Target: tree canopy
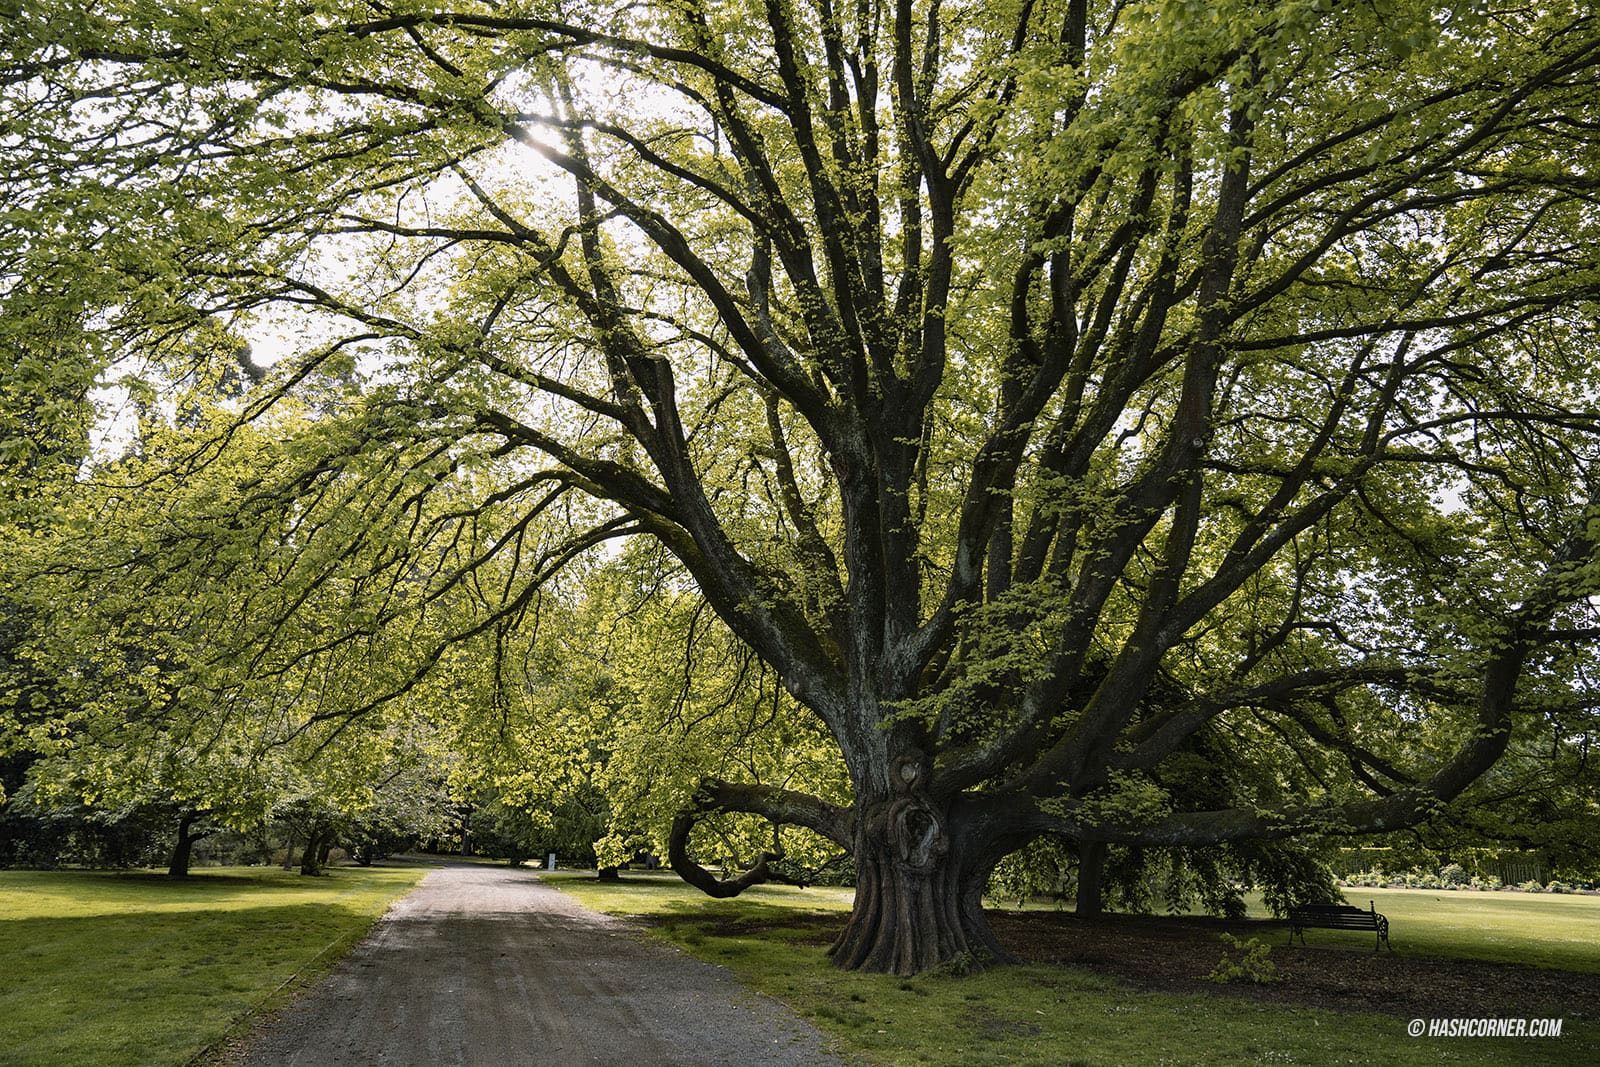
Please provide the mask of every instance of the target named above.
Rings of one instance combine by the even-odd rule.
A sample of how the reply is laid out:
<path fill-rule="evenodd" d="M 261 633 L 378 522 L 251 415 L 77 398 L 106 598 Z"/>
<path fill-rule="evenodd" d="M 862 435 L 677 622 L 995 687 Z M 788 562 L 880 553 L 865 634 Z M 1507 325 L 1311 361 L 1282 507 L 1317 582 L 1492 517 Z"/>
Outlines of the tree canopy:
<path fill-rule="evenodd" d="M 143 604 L 169 607 L 160 630 L 204 635 L 192 694 L 252 722 L 295 700 L 298 730 L 342 736 L 408 698 L 452 699 L 452 677 L 499 677 L 552 581 L 615 541 L 653 544 L 661 595 L 696 597 L 830 737 L 850 793 L 822 797 L 751 774 L 708 770 L 674 821 L 673 864 L 695 883 L 726 893 L 687 847 L 696 819 L 736 811 L 811 829 L 854 855 L 857 906 L 833 953 L 839 965 L 912 973 L 965 953 L 999 955 L 977 899 L 996 862 L 1045 834 L 1100 856 L 1108 844 L 1185 848 L 1389 830 L 1419 823 L 1472 790 L 1508 751 L 1577 744 L 1594 732 L 1594 598 L 1600 594 L 1600 404 L 1593 371 L 1600 272 L 1600 24 L 1584 3 L 1131 0 L 779 0 L 602 5 L 573 0 L 48 1 L 3 11 L 6 187 L 4 342 L 21 353 L 68 345 L 66 365 L 194 383 L 230 359 L 223 335 L 283 349 L 262 384 L 220 407 L 151 464 L 147 484 L 177 484 L 143 548 L 99 566 Z"/>

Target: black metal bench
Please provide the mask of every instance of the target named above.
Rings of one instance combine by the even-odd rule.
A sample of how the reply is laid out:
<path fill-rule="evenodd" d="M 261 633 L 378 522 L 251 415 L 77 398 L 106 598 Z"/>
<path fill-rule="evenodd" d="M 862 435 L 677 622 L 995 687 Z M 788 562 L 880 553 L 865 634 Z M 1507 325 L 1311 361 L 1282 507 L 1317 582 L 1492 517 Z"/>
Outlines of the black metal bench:
<path fill-rule="evenodd" d="M 1390 949 L 1387 917 L 1375 911 L 1375 902 L 1369 902 L 1369 910 L 1364 910 L 1348 905 L 1304 905 L 1289 908 L 1289 918 L 1291 926 L 1290 945 L 1297 934 L 1305 944 L 1304 929 L 1311 928 L 1358 930 L 1371 930 L 1375 932 L 1374 952 L 1381 945 Z"/>

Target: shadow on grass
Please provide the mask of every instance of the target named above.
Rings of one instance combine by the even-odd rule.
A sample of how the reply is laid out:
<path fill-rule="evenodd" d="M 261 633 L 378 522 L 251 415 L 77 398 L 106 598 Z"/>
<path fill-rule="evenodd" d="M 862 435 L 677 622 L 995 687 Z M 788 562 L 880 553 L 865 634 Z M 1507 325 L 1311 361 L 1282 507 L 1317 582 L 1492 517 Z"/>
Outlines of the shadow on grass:
<path fill-rule="evenodd" d="M 621 890 L 646 892 L 655 891 L 681 892 L 688 888 L 687 884 L 671 871 L 624 871 L 615 879 L 600 879 L 595 871 L 567 870 L 550 871 L 541 869 L 532 869 L 541 881 L 558 888 L 576 885 L 593 884 Z"/>
<path fill-rule="evenodd" d="M 217 907 L 189 900 L 189 907 L 173 908 L 162 883 L 134 877 L 130 887 L 150 894 L 152 907 L 142 908 L 125 897 L 113 913 L 13 918 L 0 923 L 0 959 L 7 960 L 7 980 L 0 984 L 0 1062 L 46 1066 L 183 1063 L 220 1037 L 232 1021 L 252 1011 L 315 964 L 332 958 L 366 930 L 372 918 L 371 902 L 327 900 L 238 905 L 227 895 L 216 896 Z"/>
<path fill-rule="evenodd" d="M 831 946 L 847 922 L 847 913 L 834 910 L 808 910 L 791 905 L 777 905 L 750 901 L 669 899 L 662 901 L 655 910 L 630 915 L 632 921 L 671 940 L 692 945 L 707 943 L 719 945 L 724 952 L 735 952 L 759 943 L 781 943 L 821 951 Z"/>
<path fill-rule="evenodd" d="M 179 909 L 126 907 L 106 914 L 16 917 L 0 921 L 0 955 L 13 965 L 6 993 L 38 976 L 42 968 L 57 973 L 89 974 L 103 972 L 114 980 L 119 967 L 145 972 L 186 961 L 236 958 L 256 967 L 271 967 L 274 959 L 301 959 L 308 942 L 337 936 L 373 912 L 359 901 L 327 901 Z"/>
<path fill-rule="evenodd" d="M 166 907 L 237 900 L 242 904 L 259 894 L 291 897 L 325 895 L 348 888 L 375 888 L 374 883 L 385 881 L 383 874 L 425 866 L 421 864 L 390 864 L 383 867 L 362 868 L 350 867 L 330 868 L 323 876 L 309 877 L 279 867 L 198 869 L 187 877 L 175 878 L 156 870 L 111 871 L 101 870 L 0 870 L 0 901 L 11 895 L 10 914 L 0 915 L 0 921 L 37 915 L 79 915 L 121 913 L 144 903 Z"/>

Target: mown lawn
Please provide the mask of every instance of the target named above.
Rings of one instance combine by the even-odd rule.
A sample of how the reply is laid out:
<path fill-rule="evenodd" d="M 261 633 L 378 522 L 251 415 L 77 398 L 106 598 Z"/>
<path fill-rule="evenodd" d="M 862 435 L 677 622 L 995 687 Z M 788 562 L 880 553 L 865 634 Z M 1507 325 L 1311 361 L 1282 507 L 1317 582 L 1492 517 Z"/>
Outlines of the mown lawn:
<path fill-rule="evenodd" d="M 1560 1039 L 1432 1039 L 1407 1036 L 1407 1019 L 1267 1005 L 1232 996 L 1140 992 L 1079 968 L 1043 966 L 1012 967 L 969 976 L 932 975 L 909 979 L 838 972 L 828 965 L 823 949 L 849 905 L 849 891 L 761 886 L 732 901 L 711 901 L 678 882 L 634 875 L 618 886 L 572 875 L 544 876 L 594 909 L 642 917 L 653 930 L 698 956 L 726 966 L 749 986 L 786 1002 L 835 1037 L 846 1054 L 865 1063 L 892 1065 L 1093 1065 L 1372 1064 L 1522 1064 L 1558 1067 L 1600 1062 L 1600 1019 L 1566 1018 Z M 1352 904 L 1373 899 L 1394 925 L 1398 953 L 1504 960 L 1584 971 L 1573 980 L 1591 982 L 1600 965 L 1600 898 L 1510 894 L 1472 894 L 1361 890 L 1350 893 Z"/>
<path fill-rule="evenodd" d="M 1472 959 L 1600 974 L 1600 896 L 1568 894 L 1350 887 L 1343 890 L 1348 904 L 1364 909 L 1372 906 L 1391 921 L 1391 947 L 1396 955 L 1430 958 Z M 1308 950 L 1326 947 L 1371 947 L 1372 932 L 1320 930 L 1308 934 Z M 1249 918 L 1270 918 L 1257 893 L 1246 896 Z M 1012 911 L 1012 901 L 992 901 L 997 910 Z M 1027 910 L 1056 910 L 1054 905 L 1028 905 Z"/>
<path fill-rule="evenodd" d="M 325 877 L 313 878 L 269 868 L 202 869 L 181 882 L 156 873 L 0 871 L 0 1067 L 161 1067 L 183 1065 L 220 1040 L 236 1021 L 261 1008 L 275 1006 L 310 978 L 321 974 L 366 932 L 373 922 L 426 872 L 426 867 L 335 868 Z"/>
<path fill-rule="evenodd" d="M 1349 903 L 1365 909 L 1370 904 L 1390 919 L 1393 950 L 1401 955 L 1478 959 L 1600 974 L 1600 896 L 1412 889 L 1400 890 L 1353 887 L 1344 890 Z M 1319 942 L 1369 944 L 1372 936 L 1357 932 L 1319 931 L 1314 936 Z"/>

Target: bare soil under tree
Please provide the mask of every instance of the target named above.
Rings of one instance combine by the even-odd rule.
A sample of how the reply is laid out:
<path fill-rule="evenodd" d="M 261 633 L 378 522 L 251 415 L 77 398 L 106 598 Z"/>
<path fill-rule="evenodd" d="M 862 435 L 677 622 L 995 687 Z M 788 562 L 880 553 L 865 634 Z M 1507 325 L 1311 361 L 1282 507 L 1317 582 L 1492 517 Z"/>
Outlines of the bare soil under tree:
<path fill-rule="evenodd" d="M 1308 930 L 1309 946 L 1289 945 L 1287 924 L 1260 920 L 1230 921 L 1210 918 L 1106 914 L 1086 920 L 1066 912 L 990 910 L 987 917 L 1001 946 L 1022 962 L 1082 968 L 1117 979 L 1139 990 L 1239 997 L 1294 1008 L 1388 1014 L 1405 1018 L 1536 1017 L 1600 1019 L 1600 975 L 1474 960 L 1415 958 L 1340 944 L 1316 943 L 1326 931 Z M 1239 938 L 1259 938 L 1270 946 L 1270 962 L 1284 982 L 1265 984 L 1238 982 L 1221 984 L 1205 979 L 1224 954 L 1223 932 Z M 764 926 L 812 930 L 809 942 L 824 949 L 837 933 L 838 916 L 818 912 L 772 923 L 742 921 L 723 930 L 710 923 L 704 932 L 750 936 Z"/>
<path fill-rule="evenodd" d="M 1415 958 L 1340 945 L 1316 945 L 1320 930 L 1307 931 L 1309 946 L 1290 945 L 1284 924 L 1182 917 L 1107 915 L 1086 922 L 1061 913 L 990 913 L 1000 941 L 1029 962 L 1070 964 L 1113 976 L 1141 989 L 1213 993 L 1301 1007 L 1389 1014 L 1407 1018 L 1540 1017 L 1600 1019 L 1600 975 L 1470 960 Z M 1285 982 L 1275 984 L 1215 983 L 1204 979 L 1224 953 L 1223 931 L 1239 937 L 1258 937 L 1271 946 L 1270 960 Z"/>

